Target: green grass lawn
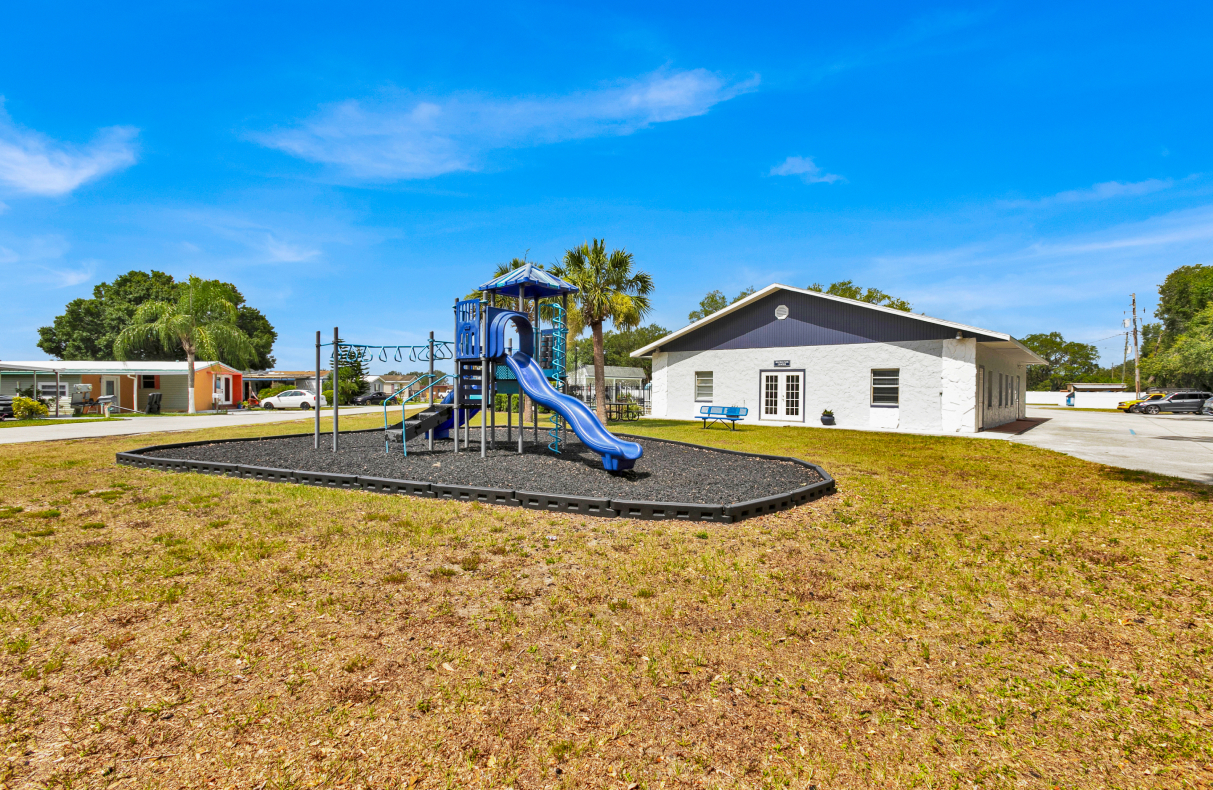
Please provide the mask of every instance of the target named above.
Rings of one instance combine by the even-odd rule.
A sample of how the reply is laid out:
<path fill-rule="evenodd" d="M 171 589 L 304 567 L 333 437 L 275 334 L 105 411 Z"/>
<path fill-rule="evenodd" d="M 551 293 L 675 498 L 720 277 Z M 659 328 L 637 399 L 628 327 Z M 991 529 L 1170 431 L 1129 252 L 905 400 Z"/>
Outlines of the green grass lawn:
<path fill-rule="evenodd" d="M 121 786 L 352 787 L 1065 787 L 1205 786 L 1213 775 L 1210 597 L 1211 488 L 1174 479 L 1114 469 L 1017 443 L 806 428 L 701 429 L 698 424 L 643 420 L 615 430 L 813 460 L 837 477 L 839 494 L 793 510 L 731 525 L 613 520 L 117 467 L 112 454 L 158 441 L 155 435 L 0 447 L 0 611 L 5 649 L 0 657 L 5 754 L 0 781 L 15 787 Z M 164 442 L 299 432 L 289 423 L 163 435 Z M 381 415 L 343 418 L 342 428 L 373 427 Z"/>
<path fill-rule="evenodd" d="M 97 417 L 99 418 L 76 418 L 66 419 L 44 418 L 17 420 L 6 420 L 0 421 L 0 428 L 31 427 L 68 424 L 76 424 L 88 422 L 116 421 L 116 418 Z"/>

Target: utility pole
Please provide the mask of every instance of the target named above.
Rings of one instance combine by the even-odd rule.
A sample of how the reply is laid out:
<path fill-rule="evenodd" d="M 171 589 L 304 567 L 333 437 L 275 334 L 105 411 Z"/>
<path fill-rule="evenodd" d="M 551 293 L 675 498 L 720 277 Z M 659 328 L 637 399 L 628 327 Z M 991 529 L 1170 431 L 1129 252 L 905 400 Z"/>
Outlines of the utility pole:
<path fill-rule="evenodd" d="M 1127 366 L 1127 357 L 1129 342 L 1128 323 L 1128 319 L 1124 319 L 1121 324 L 1126 330 L 1124 333 L 1124 352 L 1122 362 L 1122 387 L 1125 383 L 1126 372 Z"/>
<path fill-rule="evenodd" d="M 1140 385 L 1140 359 L 1137 322 L 1136 305 L 1135 293 L 1131 295 L 1132 303 L 1132 324 L 1133 344 L 1135 359 L 1135 399 L 1140 399 L 1141 388 Z"/>

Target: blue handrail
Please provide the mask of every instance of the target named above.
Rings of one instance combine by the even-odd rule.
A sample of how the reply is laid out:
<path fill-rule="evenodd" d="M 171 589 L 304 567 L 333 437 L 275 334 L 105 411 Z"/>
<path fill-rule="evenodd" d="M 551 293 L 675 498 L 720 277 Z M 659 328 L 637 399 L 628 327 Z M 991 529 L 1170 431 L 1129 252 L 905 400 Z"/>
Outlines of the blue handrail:
<path fill-rule="evenodd" d="M 425 393 L 445 380 L 454 378 L 453 374 L 424 373 L 395 392 L 383 401 L 385 426 L 385 454 L 390 453 L 390 444 L 386 434 L 388 427 L 388 416 L 387 412 L 389 401 L 402 393 L 406 392 L 410 387 L 423 379 L 438 377 L 432 383 L 415 393 L 401 400 L 401 408 L 402 412 L 401 425 L 402 434 L 401 439 L 403 454 L 407 457 L 407 445 L 404 435 L 405 407 L 408 401 Z"/>

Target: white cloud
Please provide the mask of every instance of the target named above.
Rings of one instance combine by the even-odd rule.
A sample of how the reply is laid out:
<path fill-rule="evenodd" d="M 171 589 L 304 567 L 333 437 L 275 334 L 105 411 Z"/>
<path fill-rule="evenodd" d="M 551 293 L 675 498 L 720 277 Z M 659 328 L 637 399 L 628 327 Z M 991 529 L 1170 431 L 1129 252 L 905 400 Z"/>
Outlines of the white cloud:
<path fill-rule="evenodd" d="M 314 226 L 307 231 L 297 232 L 286 231 L 287 235 L 311 237 L 312 241 L 289 241 L 283 238 L 284 233 L 280 228 L 241 214 L 218 210 L 195 211 L 172 215 L 193 224 L 204 226 L 220 237 L 252 251 L 257 262 L 282 263 L 296 263 L 312 260 L 322 255 L 323 251 L 316 243 L 317 230 Z M 194 256 L 202 251 L 197 244 L 183 241 L 179 243 L 181 248 Z"/>
<path fill-rule="evenodd" d="M 1072 339 L 1090 342 L 1115 332 L 1132 292 L 1137 294 L 1139 315 L 1149 318 L 1157 287 L 1171 270 L 1183 265 L 1212 263 L 1209 250 L 1213 235 L 1213 206 L 1202 206 L 1084 233 L 1035 239 L 1021 235 L 1000 236 L 987 242 L 931 252 L 876 257 L 865 276 L 881 283 L 880 288 L 910 300 L 918 310 L 981 326 L 1020 334 L 1057 330 Z M 1107 319 L 1102 328 L 1090 319 L 1098 315 Z"/>
<path fill-rule="evenodd" d="M 1001 201 L 1002 205 L 1014 207 L 1038 207 L 1099 201 L 1118 198 L 1144 195 L 1168 189 L 1175 185 L 1175 180 L 1169 179 L 1148 179 L 1143 181 L 1125 183 L 1114 181 L 1098 183 L 1086 189 L 1068 190 L 1036 200 Z"/>
<path fill-rule="evenodd" d="M 110 172 L 128 167 L 136 161 L 134 139 L 139 131 L 135 128 L 118 126 L 100 129 L 92 142 L 83 147 L 57 142 L 36 132 L 18 127 L 4 111 L 0 96 L 0 183 L 18 192 L 48 196 L 67 194 L 86 182 Z"/>
<path fill-rule="evenodd" d="M 46 267 L 39 267 L 47 274 L 39 279 L 50 284 L 57 288 L 63 288 L 75 286 L 90 281 L 95 275 L 95 265 L 90 262 L 79 268 L 57 269 Z"/>
<path fill-rule="evenodd" d="M 272 261 L 281 262 L 300 262 L 312 259 L 320 255 L 320 250 L 282 241 L 271 234 L 266 233 L 261 243 L 262 248 Z"/>
<path fill-rule="evenodd" d="M 770 169 L 769 175 L 778 176 L 799 176 L 806 183 L 833 183 L 847 180 L 839 174 L 825 173 L 816 165 L 811 157 L 789 156 L 784 162 Z"/>
<path fill-rule="evenodd" d="M 374 103 L 350 100 L 324 107 L 316 115 L 293 128 L 254 135 L 256 141 L 309 161 L 331 165 L 356 178 L 378 180 L 429 178 L 446 173 L 481 169 L 484 157 L 490 150 L 526 147 L 592 137 L 629 134 L 652 125 L 706 114 L 713 106 L 757 87 L 758 77 L 734 83 L 704 69 L 677 72 L 662 71 L 595 90 L 552 97 L 522 97 L 499 100 L 466 93 L 437 101 L 396 93 Z"/>

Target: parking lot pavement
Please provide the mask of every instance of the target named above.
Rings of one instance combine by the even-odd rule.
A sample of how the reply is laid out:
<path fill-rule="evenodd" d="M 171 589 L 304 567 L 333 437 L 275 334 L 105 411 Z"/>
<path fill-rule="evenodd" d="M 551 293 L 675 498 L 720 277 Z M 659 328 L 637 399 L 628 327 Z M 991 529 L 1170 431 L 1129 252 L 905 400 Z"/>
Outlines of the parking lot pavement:
<path fill-rule="evenodd" d="M 1213 416 L 1193 415 L 1148 415 L 1038 408 L 1028 407 L 1027 417 L 1048 419 L 1024 434 L 1009 438 L 1014 441 L 1054 450 L 1087 460 L 1119 467 L 1174 476 L 1213 485 Z"/>
<path fill-rule="evenodd" d="M 170 415 L 135 417 L 114 421 L 51 424 L 31 427 L 0 428 L 0 444 L 78 439 L 165 432 L 177 432 L 218 427 L 233 427 L 298 420 L 310 423 L 315 417 L 312 411 L 288 411 L 235 410 L 215 415 L 176 416 Z M 370 406 L 366 407 L 341 407 L 340 416 L 382 412 L 382 407 Z M 331 417 L 331 410 L 323 409 L 321 417 Z"/>

